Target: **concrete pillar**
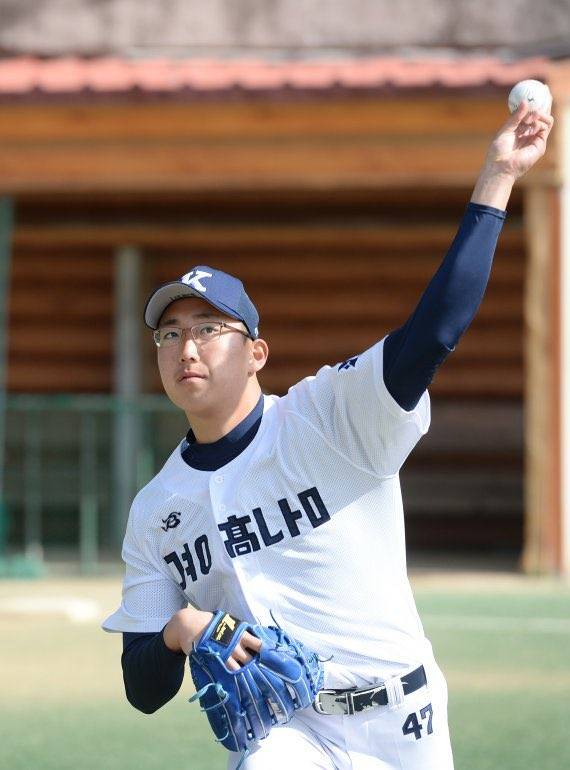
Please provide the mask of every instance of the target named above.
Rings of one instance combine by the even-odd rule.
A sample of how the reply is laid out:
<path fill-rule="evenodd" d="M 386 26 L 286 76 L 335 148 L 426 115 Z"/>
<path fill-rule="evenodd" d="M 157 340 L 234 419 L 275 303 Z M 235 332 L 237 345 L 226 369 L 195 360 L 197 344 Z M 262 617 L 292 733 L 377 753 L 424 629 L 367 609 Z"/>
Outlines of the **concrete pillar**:
<path fill-rule="evenodd" d="M 131 503 L 136 492 L 137 460 L 141 432 L 137 401 L 141 388 L 141 322 L 140 293 L 141 253 L 136 247 L 124 246 L 116 250 L 115 257 L 115 366 L 114 389 L 117 401 L 114 424 L 114 488 L 115 492 L 114 533 L 115 545 L 121 545 Z"/>

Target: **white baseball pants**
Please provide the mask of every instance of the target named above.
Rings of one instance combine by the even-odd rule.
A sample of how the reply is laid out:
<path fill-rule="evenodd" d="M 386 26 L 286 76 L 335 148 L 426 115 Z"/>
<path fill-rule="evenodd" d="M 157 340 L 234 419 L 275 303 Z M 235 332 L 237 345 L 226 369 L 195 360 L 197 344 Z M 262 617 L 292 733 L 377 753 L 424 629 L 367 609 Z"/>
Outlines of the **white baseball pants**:
<path fill-rule="evenodd" d="M 442 673 L 433 659 L 424 663 L 427 685 L 404 697 L 400 703 L 394 703 L 346 716 L 320 715 L 311 708 L 298 712 L 289 724 L 272 728 L 269 736 L 258 744 L 255 750 L 247 757 L 240 770 L 454 770 L 447 718 L 447 686 Z M 231 752 L 227 770 L 235 770 L 242 755 Z"/>

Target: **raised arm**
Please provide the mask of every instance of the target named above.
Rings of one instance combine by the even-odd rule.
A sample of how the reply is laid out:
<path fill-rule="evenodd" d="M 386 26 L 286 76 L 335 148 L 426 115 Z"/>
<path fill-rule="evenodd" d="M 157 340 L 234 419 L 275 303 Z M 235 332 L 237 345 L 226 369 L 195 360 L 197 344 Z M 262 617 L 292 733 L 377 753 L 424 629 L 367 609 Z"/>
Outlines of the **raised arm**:
<path fill-rule="evenodd" d="M 437 369 L 454 348 L 474 317 L 483 297 L 490 274 L 495 249 L 505 216 L 505 210 L 514 182 L 529 170 L 544 154 L 548 137 L 554 121 L 548 113 L 530 113 L 527 102 L 523 102 L 500 129 L 490 146 L 467 209 L 451 247 L 413 312 L 404 325 L 389 334 L 384 345 L 384 379 L 387 389 L 402 408 L 412 410 L 432 380 Z"/>

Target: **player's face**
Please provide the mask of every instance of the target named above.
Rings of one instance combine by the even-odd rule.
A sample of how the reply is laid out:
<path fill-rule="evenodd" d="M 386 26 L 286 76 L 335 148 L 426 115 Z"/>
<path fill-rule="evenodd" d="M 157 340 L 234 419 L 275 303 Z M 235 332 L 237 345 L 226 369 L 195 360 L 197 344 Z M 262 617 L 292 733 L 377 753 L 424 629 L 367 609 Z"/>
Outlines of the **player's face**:
<path fill-rule="evenodd" d="M 158 348 L 158 364 L 161 378 L 166 393 L 173 403 L 185 411 L 189 418 L 193 415 L 204 417 L 214 416 L 221 408 L 225 409 L 238 402 L 246 387 L 250 377 L 253 341 L 239 333 L 223 328 L 218 338 L 197 344 L 189 331 L 185 332 L 180 343 Z M 224 321 L 236 329 L 247 331 L 241 322 L 216 310 L 212 305 L 199 298 L 183 298 L 172 303 L 166 308 L 159 322 L 159 327 L 170 326 L 188 328 L 206 321 Z"/>

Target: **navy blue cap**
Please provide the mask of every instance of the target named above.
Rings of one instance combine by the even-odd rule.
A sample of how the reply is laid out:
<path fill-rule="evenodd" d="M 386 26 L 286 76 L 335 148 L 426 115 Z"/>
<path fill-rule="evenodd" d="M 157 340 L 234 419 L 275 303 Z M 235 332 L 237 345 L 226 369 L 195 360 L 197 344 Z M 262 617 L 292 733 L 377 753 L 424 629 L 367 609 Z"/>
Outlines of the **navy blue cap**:
<path fill-rule="evenodd" d="M 251 338 L 258 338 L 259 315 L 254 305 L 248 296 L 241 280 L 227 273 L 208 266 L 201 265 L 194 268 L 177 280 L 162 285 L 152 293 L 147 301 L 144 312 L 145 323 L 152 329 L 156 329 L 160 319 L 166 308 L 173 302 L 179 299 L 189 297 L 198 297 L 204 300 L 220 311 L 243 322 L 247 329 Z"/>

